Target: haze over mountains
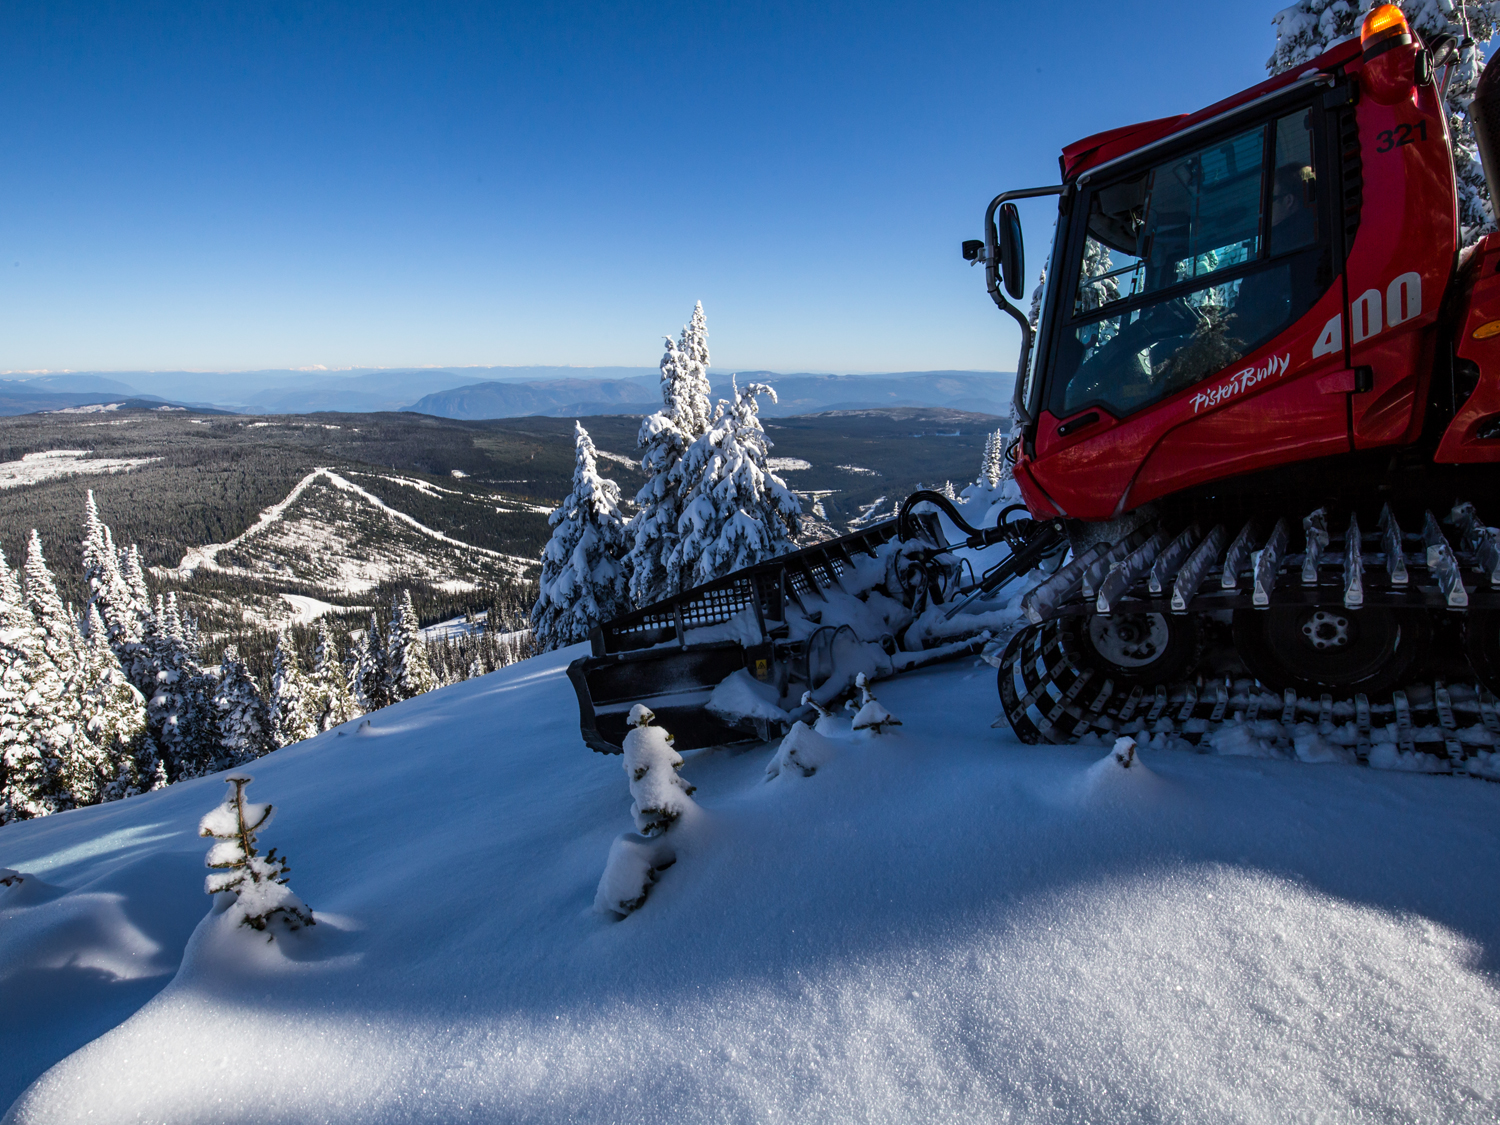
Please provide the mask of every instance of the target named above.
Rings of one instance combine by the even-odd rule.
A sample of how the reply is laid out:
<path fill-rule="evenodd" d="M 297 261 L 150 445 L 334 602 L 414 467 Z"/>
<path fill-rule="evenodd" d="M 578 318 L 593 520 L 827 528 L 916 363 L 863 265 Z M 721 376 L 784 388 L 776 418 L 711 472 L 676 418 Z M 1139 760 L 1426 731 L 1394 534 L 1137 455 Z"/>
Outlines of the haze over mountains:
<path fill-rule="evenodd" d="M 621 367 L 470 367 L 449 369 L 353 370 L 345 372 L 274 370 L 228 373 L 180 372 L 78 372 L 0 377 L 0 416 L 132 400 L 255 414 L 406 411 L 470 420 L 539 415 L 562 417 L 649 413 L 660 407 L 657 369 Z M 769 381 L 778 392 L 778 404 L 762 399 L 762 414 L 776 417 L 835 410 L 889 407 L 937 407 L 997 415 L 1006 415 L 1013 377 L 1007 372 L 935 371 L 864 375 L 840 375 L 754 371 L 735 373 L 739 381 Z M 729 396 L 730 373 L 711 372 L 716 396 Z"/>

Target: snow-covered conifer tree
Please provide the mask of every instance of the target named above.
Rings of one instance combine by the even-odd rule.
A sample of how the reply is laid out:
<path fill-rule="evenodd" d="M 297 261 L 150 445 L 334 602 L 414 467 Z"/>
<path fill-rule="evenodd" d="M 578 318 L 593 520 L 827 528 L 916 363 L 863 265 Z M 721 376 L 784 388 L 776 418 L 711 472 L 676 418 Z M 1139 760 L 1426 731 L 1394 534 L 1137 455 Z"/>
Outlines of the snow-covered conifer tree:
<path fill-rule="evenodd" d="M 393 599 L 392 618 L 388 631 L 386 645 L 386 690 L 391 703 L 415 697 L 436 688 L 437 681 L 427 660 L 426 646 L 408 588 Z"/>
<path fill-rule="evenodd" d="M 66 609 L 57 590 L 55 579 L 46 564 L 39 533 L 32 529 L 24 570 L 24 586 L 26 601 L 43 634 L 46 653 L 64 680 L 70 679 L 75 673 L 81 658 L 82 639 L 73 616 Z"/>
<path fill-rule="evenodd" d="M 623 762 L 633 800 L 631 811 L 640 834 L 627 832 L 613 842 L 596 894 L 595 909 L 625 916 L 642 905 L 661 872 L 674 864 L 675 850 L 661 837 L 689 810 L 696 807 L 690 796 L 696 788 L 677 775 L 683 760 L 672 747 L 672 736 L 660 727 L 651 726 L 655 715 L 642 704 L 633 705 L 629 719 L 632 728 L 623 741 Z"/>
<path fill-rule="evenodd" d="M 587 638 L 594 627 L 628 610 L 628 583 L 620 558 L 626 551 L 624 523 L 619 510 L 619 489 L 613 480 L 602 477 L 597 470 L 595 448 L 586 430 L 575 420 L 575 468 L 571 491 L 549 518 L 553 533 L 543 552 L 539 594 L 531 615 L 533 634 L 543 652 Z"/>
<path fill-rule="evenodd" d="M 126 671 L 147 698 L 149 731 L 169 781 L 175 782 L 212 772 L 219 757 L 219 733 L 212 701 L 216 688 L 213 678 L 205 673 L 187 644 L 174 593 L 157 597 L 155 611 L 147 621 L 143 637 L 128 649 L 134 654 L 133 671 Z"/>
<path fill-rule="evenodd" d="M 664 409 L 642 420 L 637 443 L 644 451 L 641 464 L 647 479 L 635 498 L 638 510 L 628 529 L 632 544 L 624 562 L 630 577 L 630 599 L 637 607 L 679 592 L 684 577 L 670 568 L 667 561 L 676 548 L 682 504 L 680 492 L 671 475 L 689 446 L 714 423 L 707 372 L 710 361 L 705 320 L 700 301 L 695 308 L 691 324 L 683 328 L 680 344 L 666 337 L 666 349 L 660 364 Z"/>
<path fill-rule="evenodd" d="M 268 753 L 273 747 L 270 735 L 270 722 L 266 705 L 254 680 L 235 646 L 230 644 L 224 651 L 213 704 L 218 717 L 221 768 L 239 765 Z"/>
<path fill-rule="evenodd" d="M 639 833 L 649 836 L 667 831 L 694 803 L 690 798 L 696 788 L 678 775 L 684 761 L 672 746 L 672 735 L 662 728 L 651 725 L 655 718 L 655 714 L 642 704 L 632 706 L 629 718 L 632 729 L 627 733 L 622 745 L 624 767 L 633 801 L 631 811 Z"/>
<path fill-rule="evenodd" d="M 151 600 L 145 579 L 144 568 L 137 543 L 132 544 L 128 551 L 122 552 L 121 564 L 120 568 L 122 577 L 131 594 L 132 606 L 138 617 L 144 616 L 150 605 Z"/>
<path fill-rule="evenodd" d="M 295 647 L 288 630 L 283 629 L 279 632 L 273 656 L 272 684 L 268 720 L 272 743 L 278 748 L 309 738 L 318 733 L 317 717 L 312 706 L 307 678 L 302 672 Z"/>
<path fill-rule="evenodd" d="M 63 606 L 53 575 L 47 567 L 39 534 L 33 528 L 23 572 L 26 602 L 43 636 L 42 659 L 50 669 L 43 665 L 29 701 L 33 721 L 44 724 L 48 732 L 44 735 L 61 756 L 61 783 L 71 806 L 97 804 L 114 773 L 110 750 L 94 741 L 81 706 L 87 686 L 81 679 L 86 644 L 71 613 Z"/>
<path fill-rule="evenodd" d="M 319 730 L 326 731 L 347 722 L 360 714 L 352 694 L 337 647 L 330 634 L 326 621 L 320 619 L 318 639 L 310 685 L 311 702 Z"/>
<path fill-rule="evenodd" d="M 666 561 L 667 570 L 682 575 L 682 587 L 701 584 L 757 562 L 790 551 L 801 524 L 801 502 L 767 466 L 768 441 L 758 417 L 758 395 L 766 394 L 776 401 L 773 388 L 753 382 L 741 391 L 734 383 L 734 401 L 721 411 L 710 430 L 695 440 L 670 475 L 683 500 L 678 527 L 678 543 Z"/>
<path fill-rule="evenodd" d="M 1459 220 L 1463 244 L 1470 244 L 1494 226 L 1493 211 L 1468 112 L 1483 65 L 1483 47 L 1495 35 L 1500 18 L 1500 0 L 1397 0 L 1418 38 L 1429 44 L 1445 33 L 1473 43 L 1463 48 L 1445 93 L 1459 201 Z M 1343 40 L 1357 35 L 1368 6 L 1349 0 L 1300 0 L 1275 15 L 1276 47 L 1266 66 L 1272 76 L 1299 67 Z"/>
<path fill-rule="evenodd" d="M 63 729 L 56 713 L 64 689 L 61 679 L 45 652 L 45 635 L 26 604 L 21 585 L 0 552 L 0 765 L 0 823 L 45 815 L 72 806 L 64 775 L 70 730 Z"/>
<path fill-rule="evenodd" d="M 310 908 L 286 885 L 290 869 L 286 858 L 277 856 L 275 847 L 262 857 L 257 849 L 257 834 L 269 824 L 275 811 L 273 805 L 247 803 L 244 791 L 252 779 L 245 775 L 226 779 L 232 789 L 221 804 L 200 820 L 200 836 L 215 839 L 204 862 L 216 872 L 206 877 L 204 890 L 212 896 L 230 892 L 236 897 L 229 909 L 239 923 L 264 932 L 273 922 L 293 931 L 316 923 Z"/>
<path fill-rule="evenodd" d="M 104 801 L 119 799 L 154 787 L 158 763 L 155 746 L 149 736 L 145 697 L 128 681 L 110 644 L 108 632 L 96 605 L 90 604 L 86 621 L 87 636 L 74 688 L 79 704 L 79 721 L 108 763 L 100 799 Z"/>
<path fill-rule="evenodd" d="M 355 656 L 355 663 L 350 679 L 355 704 L 362 713 L 368 713 L 382 708 L 390 702 L 386 686 L 385 645 L 381 637 L 376 616 L 372 611 L 368 627 L 359 639 Z"/>
<path fill-rule="evenodd" d="M 118 557 L 109 528 L 102 522 L 91 489 L 87 493 L 83 547 L 84 577 L 89 588 L 91 604 L 97 605 L 123 664 L 128 663 L 123 648 L 141 640 L 143 631 L 142 615 L 147 607 L 137 605 L 131 586 L 121 574 Z"/>

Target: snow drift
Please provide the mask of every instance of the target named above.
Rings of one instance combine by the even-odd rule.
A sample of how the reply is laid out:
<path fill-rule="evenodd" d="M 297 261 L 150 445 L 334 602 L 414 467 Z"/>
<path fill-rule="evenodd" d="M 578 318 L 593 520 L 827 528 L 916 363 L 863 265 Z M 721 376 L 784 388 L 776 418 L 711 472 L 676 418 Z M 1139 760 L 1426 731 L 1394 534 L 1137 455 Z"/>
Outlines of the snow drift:
<path fill-rule="evenodd" d="M 396 706 L 257 761 L 255 797 L 279 808 L 267 840 L 295 858 L 295 885 L 319 924 L 273 941 L 211 913 L 197 822 L 223 798 L 221 776 L 0 829 L 0 865 L 36 878 L 33 893 L 0 885 L 0 1105 L 17 1098 L 6 1121 L 915 1121 L 1494 1120 L 1500 1110 L 1500 895 L 1500 787 L 1471 780 L 1142 748 L 1128 771 L 1104 748 L 1023 747 L 988 726 L 996 708 L 992 671 L 972 660 L 881 682 L 880 700 L 907 722 L 876 737 L 847 735 L 847 714 L 817 724 L 838 751 L 766 783 L 776 746 L 683 754 L 699 811 L 668 834 L 676 854 L 641 908 L 618 922 L 592 908 L 613 840 L 633 825 L 622 764 L 581 747 L 563 650 Z"/>

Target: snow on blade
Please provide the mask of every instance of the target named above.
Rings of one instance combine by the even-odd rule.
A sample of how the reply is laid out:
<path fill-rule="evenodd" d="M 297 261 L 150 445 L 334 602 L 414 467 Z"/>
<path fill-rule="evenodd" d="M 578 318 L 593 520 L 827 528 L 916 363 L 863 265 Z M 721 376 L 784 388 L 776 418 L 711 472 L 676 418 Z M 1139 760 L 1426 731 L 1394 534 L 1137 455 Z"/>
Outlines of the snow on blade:
<path fill-rule="evenodd" d="M 1027 747 L 992 729 L 994 673 L 974 659 L 880 681 L 880 701 L 907 721 L 894 736 L 855 740 L 842 713 L 818 721 L 839 752 L 813 773 L 764 782 L 774 747 L 683 754 L 696 808 L 665 836 L 677 859 L 623 921 L 593 910 L 614 840 L 631 827 L 621 763 L 580 745 L 566 664 L 587 649 L 579 645 L 387 708 L 365 738 L 329 732 L 258 760 L 255 784 L 278 805 L 273 841 L 294 857 L 296 890 L 318 908 L 318 924 L 286 940 L 227 943 L 206 918 L 199 819 L 222 798 L 221 777 L 0 828 L 0 865 L 46 878 L 54 897 L 13 909 L 0 893 L 0 945 L 25 909 L 28 949 L 100 948 L 87 970 L 0 953 L 0 1105 L 18 1097 L 8 1120 L 332 1121 L 1075 1121 L 1494 1120 L 1500 1101 L 1500 907 L 1492 882 L 1500 860 L 1500 787 L 1357 767 L 1174 752 L 1142 745 L 1126 769 L 1109 747 Z"/>

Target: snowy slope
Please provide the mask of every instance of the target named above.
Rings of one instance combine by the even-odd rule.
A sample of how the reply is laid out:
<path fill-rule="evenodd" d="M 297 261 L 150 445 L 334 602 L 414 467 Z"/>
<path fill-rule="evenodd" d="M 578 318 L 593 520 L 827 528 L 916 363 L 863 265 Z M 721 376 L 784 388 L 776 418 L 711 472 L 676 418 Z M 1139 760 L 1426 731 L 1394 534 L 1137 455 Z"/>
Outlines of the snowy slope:
<path fill-rule="evenodd" d="M 565 650 L 378 712 L 368 734 L 330 732 L 255 763 L 251 797 L 280 807 L 263 841 L 291 855 L 292 885 L 321 919 L 298 940 L 228 942 L 205 918 L 198 819 L 222 798 L 220 778 L 0 829 L 0 861 L 55 886 L 0 899 L 0 1104 L 23 1092 L 6 1121 L 1080 1121 L 1493 1120 L 1500 1115 L 1500 786 L 1464 779 L 1159 751 L 1125 772 L 1092 748 L 1026 748 L 988 726 L 996 710 L 993 671 L 965 661 L 879 684 L 881 700 L 907 725 L 873 741 L 844 740 L 813 776 L 764 777 L 773 747 L 685 754 L 702 815 L 672 831 L 678 857 L 639 912 L 615 923 L 589 909 L 613 837 L 631 827 L 621 760 L 588 753 L 579 742 Z"/>
<path fill-rule="evenodd" d="M 185 577 L 200 569 L 265 579 L 292 578 L 348 594 L 361 594 L 394 575 L 414 575 L 442 579 L 450 589 L 472 589 L 499 574 L 516 575 L 535 565 L 534 561 L 463 543 L 392 507 L 346 477 L 328 468 L 318 468 L 304 476 L 284 498 L 260 512 L 255 524 L 230 541 L 192 548 L 182 559 L 173 576 Z"/>

